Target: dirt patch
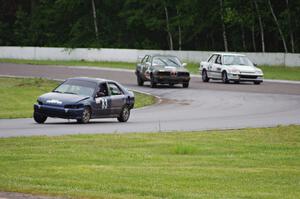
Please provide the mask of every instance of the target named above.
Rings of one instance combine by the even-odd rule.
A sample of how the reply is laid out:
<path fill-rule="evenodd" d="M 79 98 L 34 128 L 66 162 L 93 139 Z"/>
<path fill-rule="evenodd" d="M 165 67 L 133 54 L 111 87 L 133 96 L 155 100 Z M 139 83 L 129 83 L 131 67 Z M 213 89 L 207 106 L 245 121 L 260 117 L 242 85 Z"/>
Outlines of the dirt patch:
<path fill-rule="evenodd" d="M 9 192 L 0 192 L 0 199 L 64 199 L 62 198 L 55 197 L 43 196 L 39 196 L 28 194 L 19 193 Z"/>

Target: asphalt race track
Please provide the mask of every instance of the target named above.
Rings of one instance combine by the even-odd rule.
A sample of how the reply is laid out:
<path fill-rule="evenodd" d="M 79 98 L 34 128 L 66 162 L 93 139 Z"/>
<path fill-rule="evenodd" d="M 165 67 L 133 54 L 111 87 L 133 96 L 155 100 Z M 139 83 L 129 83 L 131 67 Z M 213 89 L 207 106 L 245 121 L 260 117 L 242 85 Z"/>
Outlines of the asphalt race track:
<path fill-rule="evenodd" d="M 75 67 L 62 67 L 44 66 L 24 65 L 0 63 L 0 75 L 5 76 L 19 76 L 42 77 L 57 79 L 64 79 L 69 77 L 82 76 L 105 78 L 115 80 L 132 89 L 150 93 L 161 98 L 160 103 L 152 106 L 140 109 L 132 110 L 130 120 L 126 123 L 120 123 L 115 119 L 106 119 L 92 120 L 88 125 L 78 124 L 74 120 L 52 119 L 48 118 L 45 124 L 36 124 L 32 118 L 20 119 L 4 119 L 0 120 L 0 137 L 43 135 L 81 134 L 92 133 L 116 133 L 139 132 L 187 131 L 210 130 L 219 129 L 233 129 L 251 127 L 269 127 L 279 125 L 300 124 L 300 84 L 292 83 L 287 83 L 265 82 L 260 85 L 255 85 L 251 83 L 231 84 L 224 84 L 217 81 L 210 83 L 203 83 L 199 77 L 193 77 L 191 81 L 189 89 L 184 89 L 180 86 L 176 86 L 172 88 L 166 87 L 160 87 L 152 90 L 147 83 L 143 88 L 136 85 L 136 79 L 133 71 L 119 70 L 112 70 L 95 68 Z"/>

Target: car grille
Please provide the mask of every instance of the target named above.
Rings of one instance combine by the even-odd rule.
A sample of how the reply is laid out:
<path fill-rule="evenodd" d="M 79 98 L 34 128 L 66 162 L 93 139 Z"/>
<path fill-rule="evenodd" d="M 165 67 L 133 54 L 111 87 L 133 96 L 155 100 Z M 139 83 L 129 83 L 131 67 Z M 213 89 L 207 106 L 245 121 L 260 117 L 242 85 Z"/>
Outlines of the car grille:
<path fill-rule="evenodd" d="M 166 72 L 168 71 L 164 72 L 158 72 L 157 75 L 162 76 L 170 76 L 170 72 Z"/>
<path fill-rule="evenodd" d="M 240 78 L 253 79 L 257 79 L 257 76 L 249 75 L 240 75 Z"/>
<path fill-rule="evenodd" d="M 187 72 L 178 72 L 177 75 L 179 77 L 189 77 L 189 73 Z"/>

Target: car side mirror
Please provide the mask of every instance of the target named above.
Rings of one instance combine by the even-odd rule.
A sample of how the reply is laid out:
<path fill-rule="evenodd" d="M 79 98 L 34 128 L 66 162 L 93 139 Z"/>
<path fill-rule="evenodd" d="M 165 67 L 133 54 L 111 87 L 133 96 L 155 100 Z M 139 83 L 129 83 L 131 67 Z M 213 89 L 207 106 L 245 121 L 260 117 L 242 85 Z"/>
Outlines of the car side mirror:
<path fill-rule="evenodd" d="M 104 97 L 105 96 L 104 92 L 99 91 L 99 92 L 96 93 L 96 97 Z"/>
<path fill-rule="evenodd" d="M 187 63 L 182 63 L 182 67 L 186 67 L 187 65 Z"/>
<path fill-rule="evenodd" d="M 252 64 L 256 67 L 259 66 L 255 63 Z"/>

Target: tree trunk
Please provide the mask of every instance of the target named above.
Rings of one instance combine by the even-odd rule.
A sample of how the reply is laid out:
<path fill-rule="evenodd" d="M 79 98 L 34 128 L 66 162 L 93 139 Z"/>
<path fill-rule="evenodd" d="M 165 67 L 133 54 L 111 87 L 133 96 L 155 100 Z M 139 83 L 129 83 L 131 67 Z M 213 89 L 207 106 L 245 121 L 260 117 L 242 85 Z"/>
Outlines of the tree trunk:
<path fill-rule="evenodd" d="M 252 40 L 253 48 L 254 52 L 256 52 L 256 48 L 255 35 L 255 30 L 254 23 L 253 23 L 251 28 L 252 32 Z"/>
<path fill-rule="evenodd" d="M 256 11 L 258 16 L 260 31 L 261 37 L 262 48 L 262 52 L 265 52 L 265 48 L 264 35 L 264 29 L 263 27 L 261 15 L 259 10 L 258 5 L 256 0 L 253 0 L 253 2 L 255 6 Z"/>
<path fill-rule="evenodd" d="M 282 39 L 283 44 L 285 52 L 286 53 L 288 52 L 285 39 L 282 31 L 277 18 L 275 14 L 271 3 L 270 0 L 268 0 L 268 3 L 273 17 L 279 32 Z"/>
<path fill-rule="evenodd" d="M 98 32 L 97 19 L 96 10 L 95 5 L 95 1 L 94 0 L 90 0 L 92 1 L 92 8 L 93 16 L 94 26 L 96 39 L 98 40 L 99 36 Z"/>
<path fill-rule="evenodd" d="M 223 34 L 224 48 L 227 53 L 228 50 L 228 46 L 227 37 L 225 25 L 224 19 L 223 6 L 223 0 L 219 0 L 220 4 L 220 11 L 222 26 Z"/>
<path fill-rule="evenodd" d="M 182 48 L 182 37 L 181 26 L 180 15 L 177 7 L 176 12 L 177 10 L 177 15 L 179 19 L 178 26 L 178 48 L 181 52 Z"/>
<path fill-rule="evenodd" d="M 166 26 L 169 39 L 169 46 L 170 50 L 173 50 L 173 42 L 172 35 L 170 31 L 169 18 L 167 6 L 166 5 L 164 6 L 165 12 L 166 22 Z"/>
<path fill-rule="evenodd" d="M 290 30 L 289 32 L 290 36 L 291 48 L 293 54 L 295 51 L 294 38 L 293 29 L 291 23 L 291 19 L 289 6 L 289 2 L 290 1 L 286 0 L 287 9 L 288 19 L 289 30 Z"/>
<path fill-rule="evenodd" d="M 242 23 L 241 27 L 242 35 L 242 40 L 243 50 L 246 51 L 247 51 L 246 47 L 247 48 L 246 46 L 245 35 L 244 27 Z"/>

